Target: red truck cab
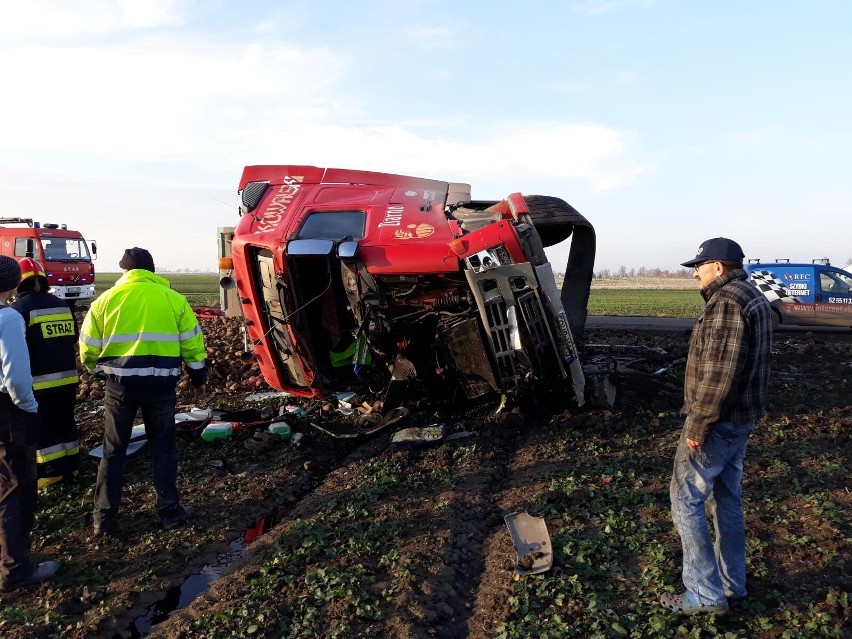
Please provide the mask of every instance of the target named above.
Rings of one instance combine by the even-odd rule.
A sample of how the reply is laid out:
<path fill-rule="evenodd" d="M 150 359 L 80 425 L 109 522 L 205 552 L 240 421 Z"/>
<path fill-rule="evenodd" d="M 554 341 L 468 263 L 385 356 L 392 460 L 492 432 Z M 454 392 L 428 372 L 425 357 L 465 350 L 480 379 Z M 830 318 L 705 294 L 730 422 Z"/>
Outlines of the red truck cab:
<path fill-rule="evenodd" d="M 471 201 L 469 185 L 401 175 L 297 165 L 245 167 L 239 186 L 241 217 L 230 238 L 230 256 L 224 263 L 227 285 L 235 285 L 251 346 L 267 382 L 275 388 L 301 396 L 317 397 L 336 390 L 379 387 L 403 378 L 447 394 L 460 393 L 472 400 L 491 393 L 513 394 L 533 379 L 566 382 L 579 405 L 584 403 L 584 379 L 572 333 L 584 324 L 594 253 L 594 232 L 584 218 L 561 199 L 515 193 L 500 201 Z M 585 232 L 591 248 L 591 258 L 576 259 L 586 284 L 573 287 L 571 313 L 566 313 L 543 247 L 564 239 L 576 230 Z"/>

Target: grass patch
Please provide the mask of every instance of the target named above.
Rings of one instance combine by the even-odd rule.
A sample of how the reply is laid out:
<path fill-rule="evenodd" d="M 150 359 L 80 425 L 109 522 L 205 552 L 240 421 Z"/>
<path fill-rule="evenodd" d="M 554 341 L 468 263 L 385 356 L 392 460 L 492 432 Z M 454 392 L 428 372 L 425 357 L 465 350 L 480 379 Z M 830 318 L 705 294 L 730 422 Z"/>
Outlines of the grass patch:
<path fill-rule="evenodd" d="M 174 290 L 186 296 L 190 304 L 194 306 L 215 305 L 219 304 L 219 275 L 214 273 L 199 274 L 181 273 L 165 273 L 160 275 L 169 281 Z M 97 272 L 95 282 L 95 295 L 97 296 L 113 286 L 117 280 L 121 277 L 122 273 L 107 273 Z"/>
<path fill-rule="evenodd" d="M 701 314 L 704 302 L 694 286 L 691 290 L 664 290 L 620 289 L 592 289 L 589 300 L 588 311 L 590 315 L 694 318 Z"/>

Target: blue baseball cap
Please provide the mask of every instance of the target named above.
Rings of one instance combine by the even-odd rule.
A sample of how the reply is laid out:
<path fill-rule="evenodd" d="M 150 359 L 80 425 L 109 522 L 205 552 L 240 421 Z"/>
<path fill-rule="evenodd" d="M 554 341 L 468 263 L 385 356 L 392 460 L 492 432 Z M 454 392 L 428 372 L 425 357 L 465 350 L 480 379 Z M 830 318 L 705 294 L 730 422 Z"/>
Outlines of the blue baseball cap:
<path fill-rule="evenodd" d="M 742 261 L 745 256 L 739 244 L 736 242 L 727 238 L 720 237 L 710 239 L 703 242 L 699 247 L 695 258 L 681 264 L 685 267 L 692 267 L 707 261 Z"/>

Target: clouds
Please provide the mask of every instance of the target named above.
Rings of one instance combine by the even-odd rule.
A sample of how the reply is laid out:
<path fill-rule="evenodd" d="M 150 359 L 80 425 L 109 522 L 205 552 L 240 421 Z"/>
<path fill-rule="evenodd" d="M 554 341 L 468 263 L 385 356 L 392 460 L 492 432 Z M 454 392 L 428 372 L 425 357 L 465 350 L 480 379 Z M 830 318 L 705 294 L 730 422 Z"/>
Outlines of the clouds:
<path fill-rule="evenodd" d="M 4 131 L 4 144 L 8 147 L 70 150 L 146 160 L 205 151 L 211 131 L 256 125 L 266 119 L 272 125 L 282 110 L 295 118 L 323 116 L 328 106 L 321 106 L 328 86 L 347 66 L 334 53 L 322 48 L 307 49 L 282 45 L 239 44 L 225 45 L 199 40 L 192 42 L 164 37 L 110 46 L 20 46 L 0 51 L 0 73 L 10 86 L 22 87 L 17 99 L 0 102 L 0 121 L 16 124 Z"/>
<path fill-rule="evenodd" d="M 76 39 L 49 44 L 33 34 L 30 42 L 18 40 L 0 49 L 0 73 L 9 86 L 20 87 L 19 99 L 0 101 L 0 118 L 4 142 L 0 163 L 26 165 L 35 170 L 61 170 L 71 153 L 86 159 L 74 168 L 101 171 L 108 178 L 124 180 L 142 166 L 147 180 L 157 181 L 155 165 L 162 161 L 162 180 L 173 183 L 182 163 L 197 178 L 207 172 L 237 173 L 244 164 L 285 162 L 361 168 L 469 181 L 503 179 L 530 173 L 542 178 L 579 180 L 595 191 L 631 184 L 651 167 L 630 155 L 638 134 L 591 122 L 506 118 L 484 100 L 441 102 L 441 118 L 376 117 L 372 111 L 389 87 L 377 76 L 378 93 L 370 95 L 347 85 L 348 73 L 360 62 L 349 53 L 321 43 L 309 46 L 280 35 L 269 21 L 286 22 L 280 14 L 262 15 L 239 30 L 239 37 L 191 29 L 179 11 L 185 4 L 169 0 L 151 3 L 145 11 L 136 10 L 139 3 L 87 0 L 69 14 L 62 4 L 37 2 L 22 8 L 19 18 L 29 25 L 38 15 L 47 15 L 47 32 L 61 28 Z M 428 28 L 432 42 L 448 41 L 445 27 Z M 125 38 L 104 40 L 106 31 L 133 34 Z M 442 99 L 434 90 L 430 99 Z"/>
<path fill-rule="evenodd" d="M 728 7 L 638 0 L 589 0 L 525 4 L 438 0 L 395 0 L 362 4 L 333 0 L 254 0 L 250 3 L 189 0 L 33 0 L 0 8 L 0 68 L 5 98 L 0 104 L 0 214 L 55 216 L 76 227 L 96 229 L 107 263 L 110 245 L 123 250 L 127 232 L 145 233 L 149 249 L 165 255 L 175 244 L 156 231 L 169 227 L 169 239 L 234 221 L 231 203 L 244 164 L 303 164 L 393 172 L 471 184 L 476 198 L 497 199 L 512 191 L 556 195 L 576 206 L 599 230 L 599 264 L 662 266 L 682 260 L 679 250 L 708 236 L 727 234 L 750 246 L 765 240 L 736 233 L 757 234 L 756 228 L 782 228 L 802 246 L 801 215 L 832 215 L 845 230 L 814 242 L 839 244 L 851 228 L 849 173 L 852 137 L 845 134 L 851 96 L 841 68 L 848 51 L 848 9 L 838 4 L 824 15 L 803 7 L 778 9 L 768 30 L 765 11 L 745 5 Z M 213 242 L 184 242 L 174 267 L 204 267 L 212 263 Z M 678 255 L 648 255 L 636 237 L 650 237 Z"/>
<path fill-rule="evenodd" d="M 179 10 L 187 3 L 182 0 L 77 0 L 73 2 L 58 2 L 54 0 L 27 0 L 27 2 L 6 3 L 2 10 L 0 22 L 0 37 L 10 40 L 40 39 L 53 36 L 74 36 L 103 33 L 113 31 L 123 31 L 164 25 L 177 26 L 183 21 Z"/>

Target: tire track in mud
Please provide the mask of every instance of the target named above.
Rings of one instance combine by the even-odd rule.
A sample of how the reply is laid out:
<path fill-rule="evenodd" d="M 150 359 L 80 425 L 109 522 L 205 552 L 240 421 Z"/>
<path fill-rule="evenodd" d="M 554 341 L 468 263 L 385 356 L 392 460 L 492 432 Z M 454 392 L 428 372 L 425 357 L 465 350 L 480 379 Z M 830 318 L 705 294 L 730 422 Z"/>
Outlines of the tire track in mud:
<path fill-rule="evenodd" d="M 226 572 L 188 606 L 173 613 L 167 620 L 153 627 L 148 637 L 173 638 L 190 636 L 188 626 L 204 612 L 238 608 L 242 593 L 235 584 L 248 584 L 259 567 L 267 563 L 278 540 L 292 520 L 313 516 L 326 501 L 342 494 L 364 461 L 403 455 L 412 474 L 424 471 L 450 473 L 452 485 L 425 485 L 414 491 L 389 496 L 377 507 L 377 512 L 393 511 L 407 523 L 409 529 L 395 547 L 408 571 L 392 601 L 387 604 L 384 635 L 403 639 L 471 637 L 482 638 L 493 636 L 492 620 L 506 618 L 513 575 L 515 552 L 502 517 L 513 509 L 529 507 L 522 487 L 528 476 L 514 471 L 527 465 L 523 450 L 530 439 L 536 436 L 541 416 L 524 415 L 519 409 L 486 420 L 464 419 L 453 424 L 453 429 L 474 431 L 471 437 L 441 444 L 438 448 L 399 452 L 389 446 L 390 433 L 378 434 L 345 455 L 327 460 L 325 471 L 301 491 L 296 502 L 283 511 L 277 524 L 251 545 Z"/>
<path fill-rule="evenodd" d="M 348 441 L 331 441 L 329 445 L 312 447 L 297 461 L 296 465 L 305 467 L 308 473 L 299 484 L 288 488 L 287 499 L 280 503 L 267 503 L 266 513 L 274 513 L 275 524 L 254 540 L 225 570 L 220 577 L 209 584 L 208 588 L 185 607 L 174 611 L 166 620 L 152 627 L 147 636 L 153 639 L 161 637 L 187 637 L 187 626 L 203 612 L 208 610 L 215 604 L 232 600 L 233 592 L 228 584 L 229 580 L 255 572 L 258 565 L 263 564 L 270 554 L 284 527 L 295 519 L 312 513 L 329 494 L 328 484 L 336 485 L 337 481 L 331 478 L 344 471 L 351 464 L 365 458 L 374 456 L 388 445 L 380 439 L 372 439 L 359 444 L 350 445 Z"/>
<path fill-rule="evenodd" d="M 345 440 L 339 441 L 334 440 L 320 445 L 308 446 L 283 469 L 286 478 L 287 471 L 291 472 L 293 481 L 273 497 L 253 503 L 243 524 L 242 532 L 233 531 L 230 543 L 242 541 L 248 531 L 265 516 L 276 522 L 286 521 L 294 510 L 314 493 L 327 477 L 349 459 L 357 459 L 365 454 L 362 449 L 369 451 L 372 441 L 358 445 Z M 161 581 L 166 585 L 162 590 L 141 592 L 133 605 L 120 614 L 101 624 L 97 630 L 90 628 L 89 639 L 132 639 L 141 636 L 134 623 L 148 613 L 155 604 L 164 600 L 172 589 L 180 587 L 206 567 L 214 565 L 219 557 L 229 549 L 229 541 L 212 543 L 201 553 L 172 574 L 162 576 Z M 186 606 L 171 613 L 167 619 L 151 627 L 145 636 L 157 638 L 172 618 L 180 617 L 182 612 L 205 598 L 207 594 L 218 582 L 243 566 L 252 564 L 252 559 L 275 539 L 274 530 L 280 525 L 275 522 L 269 530 L 245 545 L 243 549 L 229 564 L 220 566 L 223 575 L 208 584 L 207 588 Z M 258 467 L 275 465 L 278 471 L 283 470 L 272 459 L 258 462 Z M 193 517 L 194 524 L 203 526 L 203 520 Z M 211 501 L 208 507 L 215 507 L 215 503 Z"/>
<path fill-rule="evenodd" d="M 510 612 L 510 597 L 515 575 L 516 552 L 503 517 L 513 511 L 528 509 L 536 495 L 531 489 L 532 475 L 542 469 L 529 463 L 528 445 L 539 437 L 543 422 L 551 418 L 553 414 L 509 414 L 507 421 L 515 436 L 507 437 L 502 443 L 497 471 L 488 484 L 488 499 L 493 512 L 487 520 L 488 532 L 480 544 L 480 552 L 483 559 L 483 565 L 470 607 L 471 613 L 466 621 L 467 637 L 474 639 L 485 639 L 495 634 L 494 620 L 508 619 Z"/>
<path fill-rule="evenodd" d="M 267 561 L 284 529 L 295 519 L 310 517 L 329 499 L 343 492 L 362 461 L 389 455 L 405 455 L 412 471 L 439 466 L 453 474 L 452 487 L 427 487 L 390 500 L 381 506 L 393 509 L 405 508 L 407 518 L 420 522 L 415 530 L 397 543 L 402 563 L 411 567 L 411 574 L 388 607 L 384 635 L 401 639 L 427 637 L 487 637 L 494 630 L 478 620 L 496 617 L 494 611 L 506 609 L 514 564 L 514 550 L 502 518 L 514 505 L 500 495 L 512 478 L 505 473 L 514 463 L 514 455 L 535 430 L 535 425 L 517 411 L 488 420 L 464 420 L 454 423 L 453 430 L 473 430 L 472 437 L 441 445 L 437 461 L 423 450 L 396 453 L 389 445 L 390 433 L 376 435 L 345 455 L 326 461 L 326 471 L 296 496 L 300 499 L 280 515 L 278 523 L 249 547 L 219 579 L 187 606 L 152 628 L 149 637 L 185 637 L 192 621 L 213 608 L 232 609 L 239 605 L 240 585 L 249 582 L 252 574 Z M 454 461 L 453 453 L 461 445 L 475 448 L 474 460 Z M 485 614 L 476 614 L 482 606 Z M 437 516 L 435 506 L 442 506 Z"/>
<path fill-rule="evenodd" d="M 527 436 L 525 420 L 516 412 L 489 421 L 455 424 L 476 432 L 475 457 L 472 461 L 455 459 L 450 455 L 448 468 L 454 479 L 453 486 L 437 493 L 413 496 L 412 505 L 418 514 L 428 519 L 429 502 L 438 505 L 447 504 L 441 516 L 432 520 L 424 541 L 414 537 L 409 544 L 402 547 L 415 568 L 407 590 L 399 596 L 387 621 L 388 636 L 410 639 L 437 637 L 446 638 L 485 636 L 469 626 L 475 620 L 484 578 L 494 572 L 495 556 L 491 548 L 494 538 L 505 532 L 502 509 L 492 499 L 506 482 L 505 469 L 510 466 L 515 450 Z M 505 567 L 505 558 L 497 554 L 496 563 Z M 436 543 L 429 544 L 430 534 Z"/>

